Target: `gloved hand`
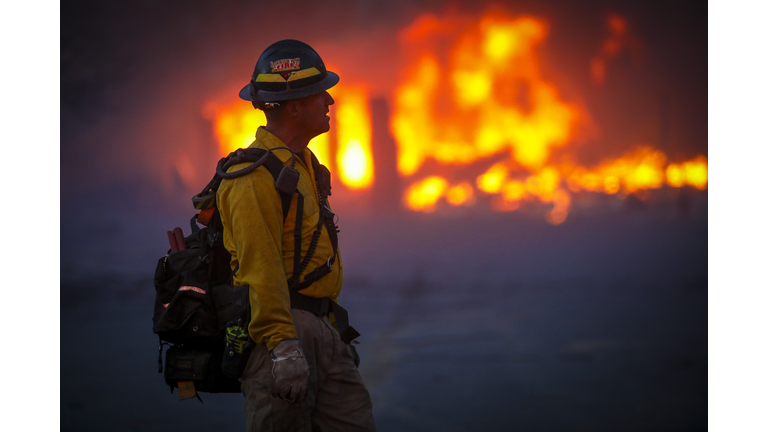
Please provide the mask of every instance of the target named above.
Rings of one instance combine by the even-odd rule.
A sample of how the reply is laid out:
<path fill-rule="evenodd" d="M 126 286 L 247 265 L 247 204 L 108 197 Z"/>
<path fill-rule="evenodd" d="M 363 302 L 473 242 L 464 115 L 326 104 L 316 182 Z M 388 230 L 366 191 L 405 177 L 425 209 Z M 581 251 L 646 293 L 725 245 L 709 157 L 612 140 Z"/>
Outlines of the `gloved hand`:
<path fill-rule="evenodd" d="M 272 361 L 273 361 L 272 373 L 274 378 L 272 396 L 285 399 L 292 403 L 301 403 L 306 396 L 308 387 L 309 373 L 308 365 L 298 339 L 283 339 L 278 344 L 271 352 Z"/>

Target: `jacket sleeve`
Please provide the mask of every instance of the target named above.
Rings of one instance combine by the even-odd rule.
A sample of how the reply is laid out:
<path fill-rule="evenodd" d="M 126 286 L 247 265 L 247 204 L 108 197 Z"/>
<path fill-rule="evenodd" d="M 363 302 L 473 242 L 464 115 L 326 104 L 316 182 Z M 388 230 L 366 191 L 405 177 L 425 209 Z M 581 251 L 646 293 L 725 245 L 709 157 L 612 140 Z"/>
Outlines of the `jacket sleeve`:
<path fill-rule="evenodd" d="M 274 180 L 266 169 L 257 169 L 254 173 L 228 181 L 223 181 L 218 193 L 217 200 L 225 234 L 225 244 L 239 263 L 239 269 L 234 279 L 236 285 L 248 285 L 252 317 L 249 326 L 249 333 L 256 343 L 265 345 L 271 350 L 283 339 L 297 337 L 295 328 L 290 311 L 290 299 L 282 252 L 283 232 L 282 208 L 279 194 L 274 187 Z"/>

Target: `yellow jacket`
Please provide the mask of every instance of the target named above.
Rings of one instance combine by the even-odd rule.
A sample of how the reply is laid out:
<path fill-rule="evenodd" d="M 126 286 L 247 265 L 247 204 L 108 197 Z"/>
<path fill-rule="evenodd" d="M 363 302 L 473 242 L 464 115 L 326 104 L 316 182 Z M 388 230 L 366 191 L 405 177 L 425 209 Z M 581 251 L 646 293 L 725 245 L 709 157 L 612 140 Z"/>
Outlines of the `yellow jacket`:
<path fill-rule="evenodd" d="M 231 267 L 234 271 L 239 262 L 239 268 L 234 278 L 234 284 L 238 286 L 248 285 L 252 317 L 249 326 L 250 337 L 258 344 L 265 344 L 270 351 L 283 339 L 297 337 L 290 310 L 290 300 L 287 280 L 293 275 L 294 251 L 294 233 L 298 194 L 294 194 L 288 214 L 284 224 L 280 196 L 274 185 L 276 180 L 264 166 L 244 176 L 229 180 L 223 180 L 217 192 L 217 203 L 224 229 L 224 244 L 232 256 Z M 298 190 L 304 197 L 301 260 L 305 257 L 320 216 L 318 198 L 309 150 L 305 149 L 302 156 L 297 155 L 295 167 L 300 174 Z M 341 256 L 337 255 L 331 273 L 299 292 L 310 297 L 326 297 L 336 301 L 341 289 L 343 278 Z M 301 277 L 328 261 L 334 252 L 327 230 L 323 227 L 315 252 Z M 250 148 L 269 149 L 286 146 L 274 135 L 261 126 Z M 291 161 L 290 150 L 276 150 L 272 152 L 287 166 Z M 246 167 L 249 162 L 230 167 L 228 173 Z"/>

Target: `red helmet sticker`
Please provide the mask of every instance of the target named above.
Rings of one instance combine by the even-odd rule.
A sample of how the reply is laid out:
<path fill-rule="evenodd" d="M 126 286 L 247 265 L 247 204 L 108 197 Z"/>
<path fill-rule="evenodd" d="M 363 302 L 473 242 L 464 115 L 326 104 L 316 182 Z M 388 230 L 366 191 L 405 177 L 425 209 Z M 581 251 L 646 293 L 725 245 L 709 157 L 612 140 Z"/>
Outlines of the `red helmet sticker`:
<path fill-rule="evenodd" d="M 275 61 L 269 63 L 271 64 L 272 72 L 279 72 L 300 69 L 300 58 L 294 58 L 292 59 L 284 59 Z"/>

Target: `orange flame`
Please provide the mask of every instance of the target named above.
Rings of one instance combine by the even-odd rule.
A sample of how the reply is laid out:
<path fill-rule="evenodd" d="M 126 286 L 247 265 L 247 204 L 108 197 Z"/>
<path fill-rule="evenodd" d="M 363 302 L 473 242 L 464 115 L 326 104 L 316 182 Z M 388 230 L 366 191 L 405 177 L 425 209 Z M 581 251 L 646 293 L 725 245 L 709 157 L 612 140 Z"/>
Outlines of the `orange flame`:
<path fill-rule="evenodd" d="M 518 163 L 530 169 L 540 168 L 547 161 L 552 148 L 566 145 L 579 114 L 575 107 L 560 100 L 556 88 L 542 77 L 537 58 L 532 51 L 544 38 L 546 29 L 543 23 L 532 18 L 506 19 L 489 16 L 460 36 L 451 54 L 450 67 L 443 67 L 433 53 L 445 32 L 433 16 L 429 21 L 430 27 L 419 21 L 403 33 L 410 41 L 417 37 L 423 54 L 416 53 L 417 61 L 396 91 L 394 115 L 390 126 L 398 144 L 398 171 L 405 176 L 413 175 L 429 157 L 442 163 L 462 165 L 507 150 Z M 448 87 L 454 97 L 447 102 L 440 89 Z M 430 34 L 429 29 L 440 30 L 440 34 Z M 439 111 L 431 107 L 440 105 L 443 109 Z"/>
<path fill-rule="evenodd" d="M 662 152 L 648 147 L 642 147 L 619 159 L 606 162 L 594 170 L 587 170 L 581 167 L 576 168 L 568 179 L 568 188 L 575 193 L 582 190 L 596 192 L 603 192 L 609 194 L 614 194 L 622 190 L 628 194 L 640 190 L 655 189 L 659 188 L 664 184 L 666 155 Z"/>
<path fill-rule="evenodd" d="M 343 183 L 352 189 L 366 189 L 372 185 L 374 178 L 372 149 L 371 145 L 372 135 L 370 115 L 368 108 L 368 97 L 363 87 L 344 87 L 339 89 L 336 116 L 338 144 L 337 163 L 340 168 L 340 178 Z"/>
<path fill-rule="evenodd" d="M 409 187 L 405 194 L 405 200 L 407 205 L 411 208 L 419 211 L 430 212 L 434 211 L 437 202 L 445 193 L 448 188 L 448 184 L 446 180 L 437 176 L 433 176 L 414 184 Z"/>
<path fill-rule="evenodd" d="M 580 115 L 575 105 L 562 101 L 555 86 L 544 79 L 534 50 L 545 38 L 546 28 L 543 22 L 529 17 L 510 19 L 500 16 L 488 15 L 477 23 L 461 23 L 431 17 L 419 20 L 403 32 L 402 38 L 417 48 L 415 64 L 396 91 L 395 106 L 391 127 L 398 144 L 398 171 L 406 177 L 415 174 L 429 157 L 443 164 L 465 165 L 499 153 L 508 152 L 511 160 L 495 164 L 476 180 L 477 189 L 487 194 L 501 194 L 501 198 L 493 202 L 495 210 L 506 211 L 516 209 L 522 199 L 529 197 L 554 204 L 556 195 L 558 212 L 567 214 L 567 205 L 562 193 L 558 194 L 560 175 L 557 170 L 545 166 L 553 149 L 568 144 Z M 442 65 L 435 54 L 442 39 L 451 36 L 455 39 L 448 66 Z M 431 206 L 424 207 L 413 195 L 422 189 L 416 187 L 408 192 L 406 202 L 414 210 L 431 209 L 435 195 L 426 200 Z M 523 182 L 508 179 L 509 171 L 519 166 L 536 173 Z M 447 87 L 453 97 L 447 100 L 440 90 Z M 551 218 L 556 221 L 565 217 L 559 216 Z M 450 29 L 455 29 L 458 35 L 452 35 Z"/>
<path fill-rule="evenodd" d="M 701 190 L 706 189 L 708 184 L 708 162 L 706 156 L 700 155 L 694 159 L 680 164 L 670 164 L 666 170 L 666 174 L 667 184 L 673 187 L 692 186 Z"/>
<path fill-rule="evenodd" d="M 542 21 L 529 17 L 512 19 L 498 14 L 490 14 L 477 21 L 426 16 L 417 20 L 400 35 L 413 62 L 395 93 L 393 114 L 390 126 L 398 146 L 398 170 L 405 178 L 416 174 L 429 158 L 442 165 L 465 165 L 506 152 L 510 158 L 492 165 L 472 183 L 463 183 L 461 190 L 448 178 L 432 176 L 411 185 L 404 197 L 406 205 L 416 211 L 432 212 L 442 197 L 451 205 L 463 204 L 477 191 L 491 197 L 491 207 L 497 211 L 514 211 L 524 203 L 534 201 L 551 206 L 546 216 L 548 222 L 556 225 L 565 221 L 571 208 L 571 194 L 585 191 L 610 194 L 627 193 L 659 188 L 666 184 L 673 187 L 689 185 L 702 189 L 707 185 L 706 159 L 702 156 L 689 162 L 666 165 L 666 154 L 646 146 L 594 168 L 553 164 L 550 160 L 555 149 L 564 147 L 573 140 L 574 131 L 586 114 L 573 104 L 562 100 L 555 85 L 545 79 L 535 50 L 544 40 L 547 30 Z M 605 60 L 618 54 L 626 45 L 635 43 L 628 35 L 628 23 L 615 14 L 607 21 L 612 36 L 603 44 L 599 59 L 603 72 Z M 439 47 L 451 46 L 449 55 L 441 55 Z"/>

